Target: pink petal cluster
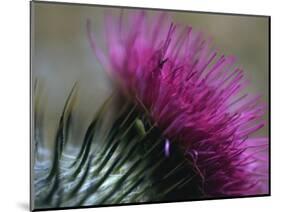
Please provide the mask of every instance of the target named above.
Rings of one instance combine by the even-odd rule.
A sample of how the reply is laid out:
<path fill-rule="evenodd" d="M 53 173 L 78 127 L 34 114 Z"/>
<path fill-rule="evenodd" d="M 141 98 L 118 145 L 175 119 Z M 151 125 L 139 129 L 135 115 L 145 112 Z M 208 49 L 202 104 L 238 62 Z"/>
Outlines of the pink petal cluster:
<path fill-rule="evenodd" d="M 260 102 L 260 97 L 246 94 L 243 90 L 247 84 L 243 72 L 240 68 L 235 67 L 235 58 L 231 56 L 219 56 L 217 52 L 211 48 L 211 40 L 205 38 L 203 33 L 198 32 L 188 26 L 175 25 L 165 13 L 157 14 L 151 17 L 142 11 L 129 13 L 126 18 L 116 17 L 107 13 L 105 23 L 106 51 L 102 50 L 96 46 L 96 40 L 91 30 L 89 20 L 87 24 L 90 43 L 97 57 L 103 66 L 113 79 L 117 81 L 122 91 L 132 99 L 149 111 L 151 120 L 159 127 L 168 141 L 177 143 L 184 151 L 187 158 L 191 160 L 202 180 L 202 189 L 208 197 L 230 196 L 264 194 L 268 193 L 267 165 L 268 161 L 266 138 L 252 138 L 251 135 L 266 124 L 261 120 L 266 108 Z M 170 145 L 166 141 L 166 146 Z"/>

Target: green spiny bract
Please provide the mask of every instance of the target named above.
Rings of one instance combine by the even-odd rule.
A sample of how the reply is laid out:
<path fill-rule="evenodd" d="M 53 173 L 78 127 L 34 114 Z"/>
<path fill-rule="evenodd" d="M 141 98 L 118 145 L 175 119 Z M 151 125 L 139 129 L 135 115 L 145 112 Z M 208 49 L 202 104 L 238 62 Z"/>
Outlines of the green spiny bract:
<path fill-rule="evenodd" d="M 43 138 L 42 110 L 39 106 L 39 92 L 35 88 L 34 119 L 34 137 L 33 141 L 34 153 L 33 173 L 34 178 L 33 193 L 36 209 L 44 208 L 73 207 L 95 205 L 108 205 L 128 203 L 155 202 L 186 199 L 199 197 L 200 189 L 192 186 L 197 179 L 198 174 L 187 166 L 188 161 L 178 154 L 174 154 L 170 157 L 166 157 L 164 151 L 164 139 L 158 129 L 149 122 L 145 113 L 130 103 L 126 103 L 113 118 L 108 121 L 108 114 L 110 114 L 110 108 L 115 104 L 112 96 L 107 99 L 96 114 L 87 128 L 83 139 L 77 146 L 68 142 L 73 120 L 72 118 L 77 89 L 75 85 L 67 98 L 59 120 L 55 136 L 55 145 L 53 149 L 47 146 Z M 178 151 L 173 145 L 171 151 Z M 181 195 L 184 190 L 186 195 Z M 193 196 L 189 195 L 191 191 Z"/>

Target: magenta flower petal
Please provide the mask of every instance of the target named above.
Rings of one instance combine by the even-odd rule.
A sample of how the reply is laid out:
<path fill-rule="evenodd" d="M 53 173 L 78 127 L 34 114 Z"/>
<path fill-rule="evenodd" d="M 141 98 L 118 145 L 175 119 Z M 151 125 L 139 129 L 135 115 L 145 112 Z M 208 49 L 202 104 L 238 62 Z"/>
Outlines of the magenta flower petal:
<path fill-rule="evenodd" d="M 165 148 L 164 146 L 165 155 L 168 157 L 170 154 L 170 142 L 167 138 L 165 141 Z"/>
<path fill-rule="evenodd" d="M 236 61 L 235 57 L 222 55 L 211 48 L 211 40 L 190 27 L 184 27 L 173 24 L 165 13 L 154 16 L 152 22 L 147 21 L 147 15 L 143 12 L 133 12 L 128 15 L 128 22 L 126 25 L 120 18 L 107 15 L 105 31 L 108 50 L 104 52 L 97 48 L 95 39 L 91 31 L 89 21 L 87 25 L 89 38 L 93 49 L 98 59 L 111 76 L 118 84 L 123 93 L 149 111 L 150 117 L 157 125 L 167 139 L 164 148 L 165 154 L 169 155 L 170 142 L 174 142 L 180 146 L 188 159 L 190 159 L 201 177 L 203 183 L 202 188 L 207 196 L 230 196 L 260 194 L 268 193 L 268 184 L 267 171 L 268 157 L 266 148 L 268 142 L 266 138 L 251 138 L 252 134 L 262 128 L 265 124 L 261 119 L 266 109 L 260 102 L 260 97 L 244 94 L 243 90 L 248 83 L 244 78 L 244 71 L 234 66 Z"/>

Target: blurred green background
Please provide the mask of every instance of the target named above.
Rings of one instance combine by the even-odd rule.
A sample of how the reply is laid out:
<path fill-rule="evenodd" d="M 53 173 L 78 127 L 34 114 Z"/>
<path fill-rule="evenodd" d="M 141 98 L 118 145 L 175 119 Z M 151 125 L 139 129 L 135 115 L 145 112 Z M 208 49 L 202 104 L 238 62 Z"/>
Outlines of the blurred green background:
<path fill-rule="evenodd" d="M 86 19 L 90 18 L 92 22 L 92 26 L 95 32 L 102 30 L 104 11 L 111 8 L 91 6 L 32 2 L 32 71 L 33 79 L 38 78 L 40 83 L 43 88 L 42 97 L 46 99 L 42 105 L 46 118 L 44 121 L 47 128 L 46 139 L 53 140 L 54 134 L 63 105 L 69 92 L 75 81 L 79 81 L 79 87 L 77 109 L 74 115 L 76 120 L 77 126 L 74 133 L 77 138 L 82 135 L 86 126 L 99 106 L 111 92 L 110 84 L 104 71 L 95 58 L 89 45 L 86 34 Z M 269 74 L 268 65 L 268 18 L 264 17 L 226 15 L 185 12 L 175 12 L 169 11 L 174 21 L 179 23 L 191 25 L 196 29 L 205 32 L 208 36 L 212 37 L 214 46 L 219 49 L 221 54 L 227 54 L 236 55 L 238 58 L 237 66 L 241 67 L 245 70 L 247 78 L 251 81 L 251 85 L 247 88 L 249 92 L 259 93 L 263 95 L 263 100 L 268 103 L 268 78 Z M 268 125 L 257 134 L 268 136 Z M 118 13 L 121 9 L 115 8 L 110 10 L 112 10 Z M 98 40 L 103 40 L 99 36 Z M 267 114 L 264 118 L 268 119 Z M 157 13 L 156 10 L 151 13 Z"/>

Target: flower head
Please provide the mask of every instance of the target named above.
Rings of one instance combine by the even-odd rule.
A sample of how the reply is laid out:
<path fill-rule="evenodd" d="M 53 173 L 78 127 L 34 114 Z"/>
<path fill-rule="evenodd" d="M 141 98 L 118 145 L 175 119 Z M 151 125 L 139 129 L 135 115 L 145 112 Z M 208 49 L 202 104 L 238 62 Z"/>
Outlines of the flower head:
<path fill-rule="evenodd" d="M 236 61 L 234 56 L 219 56 L 217 52 L 211 48 L 211 39 L 206 39 L 204 35 L 188 26 L 174 25 L 165 12 L 154 16 L 152 20 L 148 22 L 148 16 L 142 11 L 129 13 L 127 24 L 123 19 L 107 15 L 105 22 L 105 30 L 107 49 L 105 53 L 96 46 L 96 41 L 88 23 L 88 31 L 89 39 L 97 57 L 103 66 L 118 83 L 123 93 L 149 111 L 150 118 L 162 132 L 166 138 L 165 153 L 169 155 L 169 141 L 178 144 L 200 175 L 202 179 L 202 188 L 207 196 L 229 196 L 259 194 L 268 192 L 266 176 L 261 176 L 266 169 L 267 157 L 262 149 L 267 147 L 267 138 L 251 138 L 252 134 L 264 126 L 264 122 L 260 121 L 265 111 L 264 105 L 260 104 L 260 97 L 242 93 L 248 82 L 244 79 L 243 70 L 234 66 Z"/>

